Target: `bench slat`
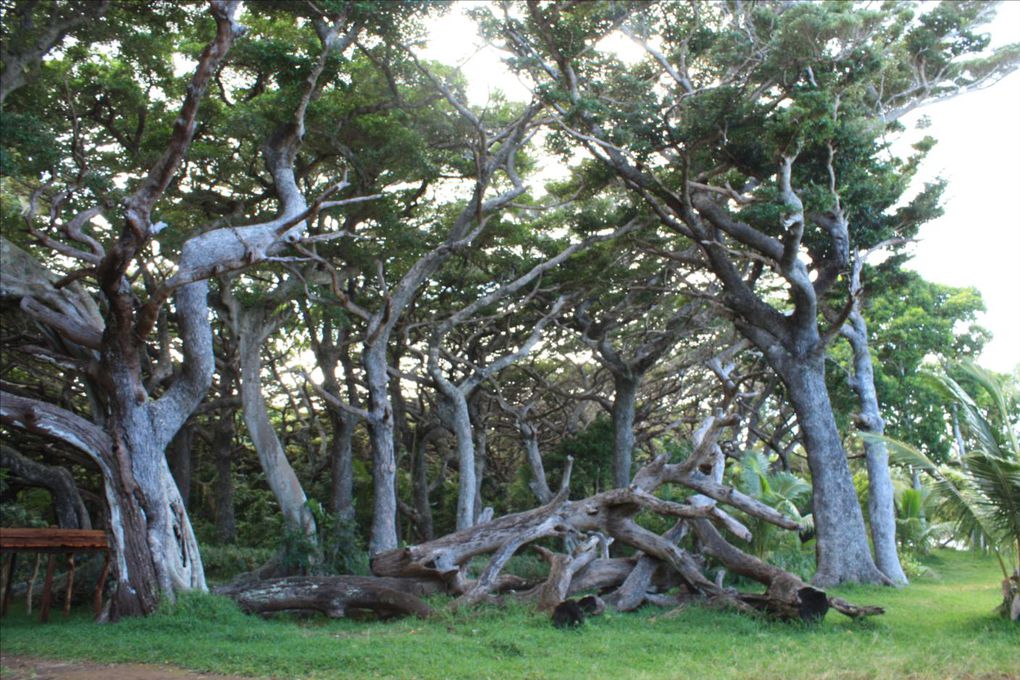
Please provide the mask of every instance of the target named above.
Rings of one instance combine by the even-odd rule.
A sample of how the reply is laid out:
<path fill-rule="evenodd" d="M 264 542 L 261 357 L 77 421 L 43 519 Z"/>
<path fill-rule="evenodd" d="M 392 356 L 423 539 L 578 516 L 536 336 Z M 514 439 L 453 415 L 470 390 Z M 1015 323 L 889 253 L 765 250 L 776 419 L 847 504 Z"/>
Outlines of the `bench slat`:
<path fill-rule="evenodd" d="M 49 529 L 2 528 L 0 532 L 0 550 L 15 551 L 44 551 L 91 550 L 107 550 L 109 546 L 104 531 L 100 530 Z"/>

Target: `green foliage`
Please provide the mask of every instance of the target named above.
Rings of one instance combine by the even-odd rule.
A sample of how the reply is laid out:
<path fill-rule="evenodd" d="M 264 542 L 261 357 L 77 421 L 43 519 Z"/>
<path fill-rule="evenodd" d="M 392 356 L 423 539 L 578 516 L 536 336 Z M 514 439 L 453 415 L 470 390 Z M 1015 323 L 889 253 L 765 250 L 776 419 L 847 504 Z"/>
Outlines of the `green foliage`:
<path fill-rule="evenodd" d="M 959 409 L 967 436 L 968 451 L 955 465 L 937 464 L 913 446 L 896 440 L 888 440 L 893 461 L 924 471 L 932 480 L 932 492 L 939 498 L 938 513 L 955 527 L 957 538 L 979 548 L 993 551 L 999 560 L 1005 585 L 1015 593 L 1020 585 L 1020 447 L 1016 438 L 1020 420 L 1015 383 L 1010 383 L 972 364 L 950 367 L 959 376 L 956 380 L 945 373 L 931 377 Z M 1008 609 L 1011 597 L 1007 596 L 1004 606 Z"/>
<path fill-rule="evenodd" d="M 317 501 L 310 499 L 308 505 L 315 519 L 319 534 L 318 539 L 319 553 L 322 560 L 320 567 L 321 573 L 354 574 L 370 574 L 367 550 L 358 537 L 355 521 L 329 512 Z"/>
<path fill-rule="evenodd" d="M 46 519 L 52 514 L 52 505 L 49 493 L 41 489 L 34 488 L 15 493 L 10 487 L 9 477 L 10 471 L 5 468 L 0 468 L 0 526 L 11 527 L 37 528 L 50 526 L 51 522 Z"/>
<path fill-rule="evenodd" d="M 235 545 L 202 544 L 200 551 L 207 580 L 212 583 L 223 583 L 228 582 L 238 575 L 254 571 L 268 561 L 274 554 L 273 549 L 247 547 Z"/>
<path fill-rule="evenodd" d="M 570 482 L 570 498 L 582 498 L 599 492 L 612 486 L 613 436 L 613 426 L 611 420 L 603 414 L 599 414 L 590 424 L 577 434 L 562 439 L 555 448 L 547 453 L 545 465 L 547 472 L 550 476 L 550 487 L 559 488 L 559 476 L 566 464 L 567 457 L 571 455 L 574 459 Z"/>
<path fill-rule="evenodd" d="M 305 503 L 311 511 L 316 523 L 317 534 L 314 541 L 301 531 L 284 529 L 279 546 L 279 558 L 286 573 L 325 575 L 342 574 L 357 574 L 366 575 L 370 573 L 368 554 L 357 534 L 357 526 L 353 519 L 347 519 L 326 511 L 318 501 L 310 499 Z"/>
<path fill-rule="evenodd" d="M 933 521 L 936 513 L 935 497 L 929 487 L 900 486 L 895 492 L 896 530 L 897 538 L 902 554 L 928 555 L 933 548 L 943 543 L 950 532 L 951 526 L 947 523 Z"/>
<path fill-rule="evenodd" d="M 748 451 L 730 471 L 734 487 L 772 507 L 797 522 L 808 532 L 813 527 L 812 516 L 808 511 L 811 493 L 811 483 L 791 472 L 772 469 L 767 457 L 761 451 Z M 814 571 L 813 549 L 805 546 L 796 533 L 781 529 L 761 519 L 744 516 L 744 520 L 753 536 L 748 552 L 794 573 L 807 580 Z"/>

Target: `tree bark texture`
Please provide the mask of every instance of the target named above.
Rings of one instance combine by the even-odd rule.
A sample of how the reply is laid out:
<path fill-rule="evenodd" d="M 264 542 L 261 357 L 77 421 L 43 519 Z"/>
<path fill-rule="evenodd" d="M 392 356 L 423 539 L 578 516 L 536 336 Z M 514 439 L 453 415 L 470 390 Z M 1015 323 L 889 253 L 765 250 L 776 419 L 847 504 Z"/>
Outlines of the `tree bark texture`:
<path fill-rule="evenodd" d="M 899 560 L 896 539 L 896 519 L 893 486 L 889 466 L 888 450 L 881 438 L 884 433 L 884 420 L 881 415 L 874 379 L 874 371 L 869 350 L 866 322 L 859 310 L 853 309 L 841 333 L 848 341 L 853 351 L 853 372 L 850 384 L 857 396 L 860 410 L 858 421 L 859 430 L 871 436 L 864 437 L 864 444 L 868 478 L 868 510 L 876 565 L 894 584 L 905 585 L 909 582 Z"/>
<path fill-rule="evenodd" d="M 633 453 L 635 443 L 634 426 L 637 392 L 639 379 L 613 372 L 615 392 L 612 407 L 612 418 L 614 433 L 613 486 L 617 488 L 624 488 L 630 484 Z"/>
<path fill-rule="evenodd" d="M 241 381 L 241 395 L 244 420 L 268 483 L 279 505 L 289 531 L 298 532 L 314 544 L 318 541 L 315 521 L 307 504 L 307 498 L 299 479 L 289 461 L 270 420 L 262 390 L 261 375 L 261 348 L 268 337 L 276 328 L 277 322 L 266 318 L 265 308 L 261 305 L 246 309 L 238 304 L 233 306 L 232 315 L 235 321 L 238 340 Z"/>
<path fill-rule="evenodd" d="M 362 362 L 365 373 L 369 401 L 368 410 L 372 417 L 367 420 L 373 455 L 373 511 L 369 547 L 370 555 L 395 548 L 397 544 L 396 462 L 394 444 L 394 415 L 389 393 L 389 379 L 385 343 L 377 342 L 366 346 L 362 354 Z"/>
<path fill-rule="evenodd" d="M 215 504 L 215 523 L 217 537 L 221 543 L 228 544 L 236 541 L 236 520 L 234 510 L 234 489 L 232 475 L 233 448 L 236 431 L 233 413 L 222 413 L 214 426 L 212 441 L 212 446 L 216 476 L 214 484 Z"/>
<path fill-rule="evenodd" d="M 168 458 L 171 471 L 185 507 L 187 507 L 190 495 L 192 472 L 192 463 L 193 431 L 190 425 L 185 425 L 178 432 L 171 441 L 168 451 Z"/>
<path fill-rule="evenodd" d="M 335 576 L 331 577 L 291 577 L 258 581 L 247 585 L 227 587 L 216 591 L 233 598 L 245 612 L 265 615 L 282 611 L 317 611 L 331 618 L 344 618 L 356 611 L 371 611 L 381 618 L 388 618 L 411 615 L 426 619 L 433 611 L 418 595 L 427 593 L 427 588 L 416 587 L 413 580 L 367 578 L 354 576 Z"/>
<path fill-rule="evenodd" d="M 816 531 L 816 550 L 817 570 L 813 582 L 824 587 L 846 582 L 888 583 L 889 579 L 877 569 L 872 559 L 866 536 L 864 521 L 840 435 L 836 425 L 825 382 L 823 357 L 806 357 L 790 363 L 781 374 L 798 419 L 812 476 L 813 494 L 812 506 Z"/>

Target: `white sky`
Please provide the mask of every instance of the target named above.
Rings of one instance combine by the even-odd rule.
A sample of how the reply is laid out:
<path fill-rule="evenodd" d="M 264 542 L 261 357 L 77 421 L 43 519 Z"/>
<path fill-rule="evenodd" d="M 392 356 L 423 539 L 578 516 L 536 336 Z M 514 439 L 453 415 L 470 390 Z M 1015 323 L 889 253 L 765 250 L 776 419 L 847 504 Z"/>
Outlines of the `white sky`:
<path fill-rule="evenodd" d="M 979 362 L 989 369 L 1007 373 L 1020 368 L 1020 73 L 1015 73 L 989 88 L 915 111 L 903 121 L 911 129 L 919 116 L 928 115 L 932 124 L 924 132 L 939 140 L 923 167 L 917 183 L 942 175 L 949 181 L 944 198 L 945 215 L 922 228 L 913 260 L 907 265 L 929 280 L 953 286 L 974 286 L 982 293 L 987 310 L 978 321 L 994 334 Z M 457 7 L 433 24 L 430 43 L 420 54 L 426 58 L 461 66 L 469 82 L 468 96 L 473 104 L 484 105 L 491 89 L 500 89 L 511 99 L 528 99 L 528 89 L 502 66 L 495 50 L 484 49 L 470 22 Z M 985 30 L 991 33 L 993 46 L 1020 41 L 1020 1 L 1001 2 L 997 17 Z M 628 52 L 640 49 L 621 39 L 618 48 Z M 630 54 L 619 54 L 625 61 Z"/>
<path fill-rule="evenodd" d="M 914 259 L 907 265 L 931 281 L 956 286 L 973 286 L 980 290 L 988 311 L 978 321 L 994 334 L 979 362 L 987 368 L 1002 372 L 1013 372 L 1020 363 L 1020 72 L 1015 72 L 992 87 L 918 110 L 904 121 L 909 127 L 921 115 L 928 115 L 933 125 L 925 131 L 939 141 L 927 158 L 920 181 L 941 175 L 949 181 L 944 198 L 945 215 L 922 228 Z M 1020 2 L 1002 2 L 995 20 L 988 27 L 994 46 L 1020 41 Z"/>

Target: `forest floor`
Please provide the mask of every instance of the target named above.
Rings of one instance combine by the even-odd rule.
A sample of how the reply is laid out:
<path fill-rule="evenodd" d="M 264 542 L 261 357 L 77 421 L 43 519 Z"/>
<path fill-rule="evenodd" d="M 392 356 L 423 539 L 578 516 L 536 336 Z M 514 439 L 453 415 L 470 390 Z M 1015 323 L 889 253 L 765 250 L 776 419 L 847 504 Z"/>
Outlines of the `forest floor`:
<path fill-rule="evenodd" d="M 228 600 L 194 595 L 145 619 L 134 619 L 107 626 L 94 625 L 85 610 L 43 626 L 16 609 L 0 624 L 0 676 L 5 680 L 156 680 L 226 679 L 222 676 L 325 679 L 336 678 L 686 678 L 973 678 L 1020 679 L 1020 627 L 994 615 L 1000 577 L 995 559 L 945 550 L 924 561 L 929 571 L 902 590 L 871 587 L 841 588 L 834 592 L 856 603 L 884 605 L 887 615 L 854 622 L 833 612 L 818 626 L 779 624 L 731 612 L 692 607 L 675 613 L 649 608 L 630 614 L 611 614 L 589 620 L 579 630 L 556 631 L 545 616 L 522 607 L 486 607 L 454 614 L 442 609 L 430 620 L 405 619 L 391 622 L 331 621 L 319 618 L 262 620 L 241 614 Z"/>

